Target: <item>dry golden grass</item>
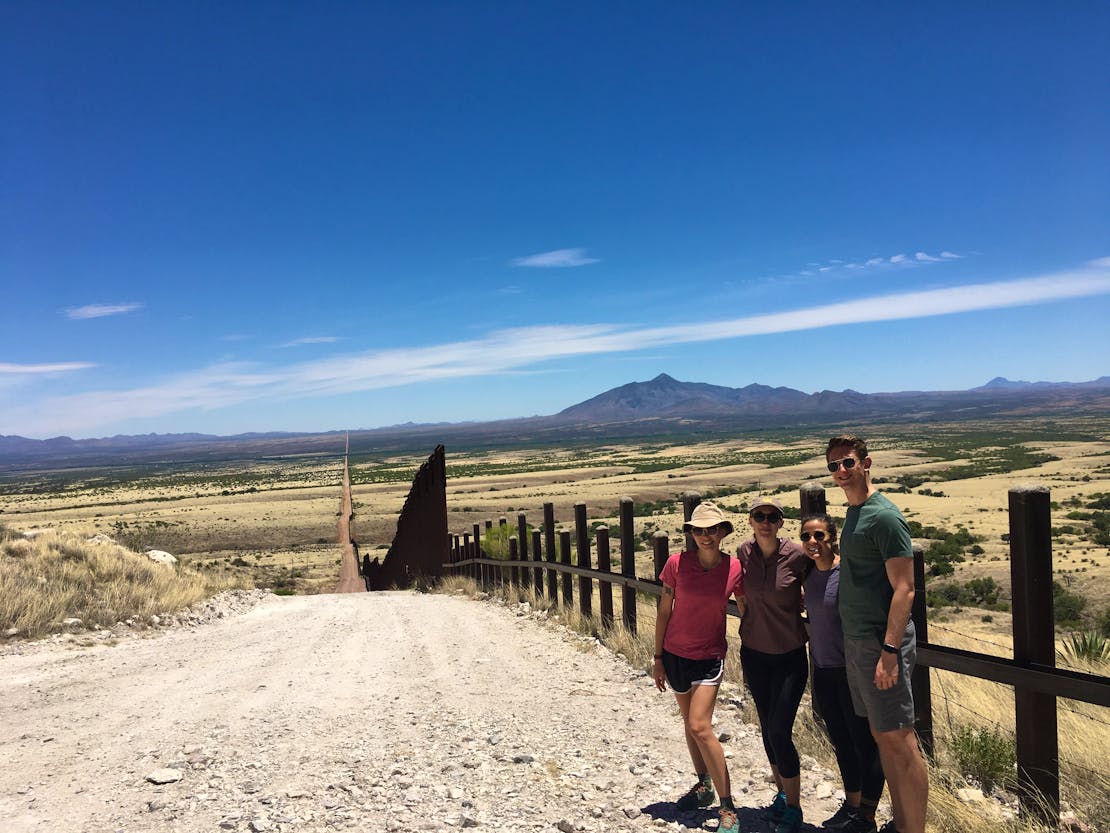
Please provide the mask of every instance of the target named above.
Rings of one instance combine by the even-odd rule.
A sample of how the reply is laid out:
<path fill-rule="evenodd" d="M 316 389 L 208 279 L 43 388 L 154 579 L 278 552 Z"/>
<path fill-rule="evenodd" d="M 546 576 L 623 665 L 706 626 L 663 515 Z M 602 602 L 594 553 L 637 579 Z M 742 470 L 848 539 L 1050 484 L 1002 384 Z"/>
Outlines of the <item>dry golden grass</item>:
<path fill-rule="evenodd" d="M 9 536 L 0 545 L 0 630 L 17 629 L 22 636 L 37 637 L 60 629 L 62 620 L 77 617 L 86 628 L 108 627 L 133 617 L 146 621 L 153 615 L 175 612 L 224 590 L 241 585 L 237 580 L 154 563 L 149 558 L 113 544 L 94 544 L 71 532 L 39 534 L 33 541 Z"/>

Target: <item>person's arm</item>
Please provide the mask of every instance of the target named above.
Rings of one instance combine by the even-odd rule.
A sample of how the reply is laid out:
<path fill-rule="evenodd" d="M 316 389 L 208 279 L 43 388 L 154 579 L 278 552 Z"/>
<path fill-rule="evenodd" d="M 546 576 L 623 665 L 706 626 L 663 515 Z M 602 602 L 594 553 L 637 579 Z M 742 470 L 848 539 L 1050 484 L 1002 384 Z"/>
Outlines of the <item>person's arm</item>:
<path fill-rule="evenodd" d="M 885 565 L 888 579 L 893 589 L 885 633 L 883 639 L 884 643 L 900 648 L 911 613 L 915 594 L 914 571 L 914 559 L 905 557 L 893 557 L 886 560 Z M 884 690 L 893 687 L 898 681 L 900 665 L 900 653 L 891 653 L 883 650 L 875 670 L 874 681 L 877 688 Z"/>
<path fill-rule="evenodd" d="M 653 680 L 660 691 L 666 690 L 666 676 L 661 659 L 665 634 L 673 608 L 674 600 L 674 589 L 667 584 L 663 584 L 657 611 L 654 644 Z"/>

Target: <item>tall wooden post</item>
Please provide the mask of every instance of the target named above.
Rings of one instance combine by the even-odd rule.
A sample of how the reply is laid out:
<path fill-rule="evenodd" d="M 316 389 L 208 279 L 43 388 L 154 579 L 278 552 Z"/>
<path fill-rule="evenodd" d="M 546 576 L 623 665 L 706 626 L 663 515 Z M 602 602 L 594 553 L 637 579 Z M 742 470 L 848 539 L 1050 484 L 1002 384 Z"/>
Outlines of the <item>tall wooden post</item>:
<path fill-rule="evenodd" d="M 669 538 L 666 532 L 658 531 L 653 534 L 653 549 L 654 567 L 655 573 L 654 578 L 658 579 L 669 557 Z"/>
<path fill-rule="evenodd" d="M 580 568 L 591 569 L 592 565 L 591 549 L 587 516 L 587 508 L 585 503 L 577 503 L 574 508 L 575 512 L 576 544 L 577 563 Z M 593 580 L 589 576 L 581 575 L 579 579 L 579 601 L 580 611 L 585 618 L 592 617 Z"/>
<path fill-rule="evenodd" d="M 463 548 L 464 558 L 468 560 L 472 557 L 471 534 L 469 533 L 463 533 L 462 537 L 463 541 Z M 466 574 L 476 581 L 475 569 L 473 564 L 471 564 L 466 567 Z"/>
<path fill-rule="evenodd" d="M 934 733 L 931 697 L 931 685 L 930 668 L 915 662 L 911 678 L 911 687 L 915 713 L 915 728 L 924 753 L 932 760 L 935 753 Z M 928 630 L 926 600 L 925 575 L 923 548 L 919 545 L 913 545 L 915 592 L 911 615 L 914 624 L 916 640 L 920 644 L 928 642 Z"/>
<path fill-rule="evenodd" d="M 559 533 L 560 558 L 561 563 L 568 566 L 572 564 L 571 557 L 571 534 L 569 530 L 564 530 Z M 573 575 L 569 572 L 562 573 L 562 605 L 569 609 L 573 604 L 574 593 L 573 590 Z"/>
<path fill-rule="evenodd" d="M 519 558 L 522 561 L 527 561 L 529 557 L 528 546 L 528 534 L 526 516 L 523 512 L 517 515 L 517 524 L 519 547 L 520 551 Z M 521 581 L 522 587 L 526 590 L 531 587 L 531 571 L 524 567 L 521 571 Z"/>
<path fill-rule="evenodd" d="M 599 586 L 600 602 L 600 611 L 602 627 L 607 630 L 612 628 L 614 620 L 612 583 L 602 579 Z M 597 568 L 601 573 L 611 573 L 609 530 L 607 526 L 601 526 L 596 529 L 598 560 Z"/>
<path fill-rule="evenodd" d="M 518 560 L 519 554 L 519 548 L 517 536 L 509 536 L 509 560 L 514 562 Z M 514 589 L 520 589 L 520 568 L 514 564 L 509 570 L 510 582 Z M 504 567 L 499 571 L 504 575 Z"/>
<path fill-rule="evenodd" d="M 622 496 L 619 500 L 620 533 L 621 541 L 621 575 L 630 578 L 636 578 L 635 559 L 634 509 L 633 498 Z M 622 622 L 632 635 L 637 633 L 637 613 L 635 588 L 622 585 Z"/>
<path fill-rule="evenodd" d="M 555 541 L 555 527 L 553 503 L 545 502 L 543 506 L 543 530 L 545 546 L 546 561 L 554 563 L 557 559 Z M 558 596 L 557 588 L 558 584 L 556 571 L 548 569 L 547 573 L 548 581 L 547 580 L 548 599 L 557 602 Z"/>
<path fill-rule="evenodd" d="M 542 561 L 541 531 L 538 529 L 533 529 L 531 534 L 532 544 L 533 561 L 537 564 L 533 571 L 533 585 L 535 594 L 537 598 L 541 596 L 544 590 L 543 569 L 540 565 Z"/>
<path fill-rule="evenodd" d="M 484 554 L 481 547 L 481 528 L 476 522 L 473 526 L 473 558 L 480 558 Z M 488 577 L 486 565 L 475 564 L 476 579 L 478 580 L 480 587 L 484 589 L 488 587 Z M 487 520 L 487 529 L 489 529 L 489 523 Z"/>
<path fill-rule="evenodd" d="M 800 490 L 800 508 L 802 517 L 809 515 L 827 513 L 826 493 L 825 488 L 818 483 L 812 481 L 801 485 Z"/>
<path fill-rule="evenodd" d="M 1033 485 L 1010 489 L 1009 496 L 1014 662 L 1025 667 L 1055 667 L 1051 540 L 1050 493 L 1046 487 Z M 1056 828 L 1059 814 L 1059 767 L 1056 699 L 1054 695 L 1034 692 L 1015 684 L 1016 749 L 1019 793 L 1024 813 L 1040 819 Z"/>
<path fill-rule="evenodd" d="M 701 501 L 701 497 L 699 493 L 693 492 L 685 492 L 682 498 L 683 506 L 683 515 L 684 523 L 689 522 L 693 512 L 696 507 Z M 685 535 L 685 551 L 692 551 L 696 549 L 697 545 L 695 540 L 691 534 L 687 532 Z"/>

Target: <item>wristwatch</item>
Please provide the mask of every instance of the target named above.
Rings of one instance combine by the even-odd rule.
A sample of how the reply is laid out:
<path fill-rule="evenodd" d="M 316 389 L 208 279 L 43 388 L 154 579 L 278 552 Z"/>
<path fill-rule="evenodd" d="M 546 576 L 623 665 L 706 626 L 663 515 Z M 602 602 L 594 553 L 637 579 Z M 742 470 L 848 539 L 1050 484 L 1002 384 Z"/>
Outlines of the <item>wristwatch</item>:
<path fill-rule="evenodd" d="M 894 654 L 899 654 L 899 648 L 889 643 L 884 643 L 882 646 L 882 651 L 887 653 Z"/>

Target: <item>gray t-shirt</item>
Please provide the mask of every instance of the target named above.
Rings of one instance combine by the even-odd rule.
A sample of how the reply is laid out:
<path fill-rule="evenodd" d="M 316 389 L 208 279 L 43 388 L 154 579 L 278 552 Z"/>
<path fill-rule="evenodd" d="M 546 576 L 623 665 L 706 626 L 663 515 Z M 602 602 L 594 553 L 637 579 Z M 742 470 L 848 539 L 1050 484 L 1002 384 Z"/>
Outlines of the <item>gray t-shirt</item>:
<path fill-rule="evenodd" d="M 821 668 L 845 668 L 843 631 L 839 611 L 839 590 L 840 568 L 837 564 L 827 571 L 823 572 L 814 567 L 807 577 L 804 584 L 811 657 L 815 665 Z"/>

